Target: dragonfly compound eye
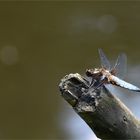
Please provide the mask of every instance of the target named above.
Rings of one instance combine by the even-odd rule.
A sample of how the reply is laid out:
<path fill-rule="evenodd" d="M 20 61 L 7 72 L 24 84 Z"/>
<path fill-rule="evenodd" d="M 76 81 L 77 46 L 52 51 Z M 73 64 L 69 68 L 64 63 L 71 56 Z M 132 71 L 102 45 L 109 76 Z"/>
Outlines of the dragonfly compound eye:
<path fill-rule="evenodd" d="M 93 76 L 93 70 L 89 69 L 87 69 L 86 72 L 86 76 L 90 77 Z"/>

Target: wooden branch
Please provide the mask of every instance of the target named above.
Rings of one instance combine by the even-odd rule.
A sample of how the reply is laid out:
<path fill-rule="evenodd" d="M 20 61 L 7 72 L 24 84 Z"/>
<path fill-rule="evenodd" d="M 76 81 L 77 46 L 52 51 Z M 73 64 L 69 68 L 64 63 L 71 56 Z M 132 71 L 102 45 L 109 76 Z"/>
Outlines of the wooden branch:
<path fill-rule="evenodd" d="M 140 121 L 136 119 L 136 118 L 126 106 L 112 93 L 103 86 L 99 91 L 93 92 L 93 88 L 89 89 L 89 81 L 80 75 L 78 74 L 69 74 L 62 79 L 59 85 L 60 90 L 61 94 L 64 98 L 83 119 L 89 126 L 94 132 L 98 138 L 102 139 L 140 139 Z"/>

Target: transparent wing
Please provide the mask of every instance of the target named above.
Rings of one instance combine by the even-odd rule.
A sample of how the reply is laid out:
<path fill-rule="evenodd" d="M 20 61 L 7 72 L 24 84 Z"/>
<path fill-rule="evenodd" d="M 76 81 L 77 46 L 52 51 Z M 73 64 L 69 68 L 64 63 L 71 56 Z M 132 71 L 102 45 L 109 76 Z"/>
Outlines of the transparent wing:
<path fill-rule="evenodd" d="M 102 49 L 98 49 L 99 51 L 99 53 L 101 64 L 102 67 L 107 69 L 110 70 L 111 66 L 109 61 L 104 53 Z"/>
<path fill-rule="evenodd" d="M 114 69 L 115 73 L 116 76 L 122 78 L 120 79 L 124 79 L 125 76 L 127 71 L 127 58 L 126 54 L 122 53 L 118 56 L 118 57 L 115 65 L 113 69 Z"/>

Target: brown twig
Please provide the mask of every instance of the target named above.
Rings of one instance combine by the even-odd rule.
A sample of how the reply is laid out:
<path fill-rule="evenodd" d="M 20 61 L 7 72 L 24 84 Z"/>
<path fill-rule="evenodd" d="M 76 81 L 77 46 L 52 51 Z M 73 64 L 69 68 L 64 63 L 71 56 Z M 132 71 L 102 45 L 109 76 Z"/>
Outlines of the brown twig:
<path fill-rule="evenodd" d="M 98 90 L 94 91 L 94 89 L 90 88 L 89 87 L 89 81 L 80 75 L 78 74 L 69 74 L 62 79 L 60 84 L 59 85 L 59 89 L 60 87 L 61 94 L 64 98 L 82 118 L 89 126 L 94 132 L 98 138 L 105 139 L 140 139 L 140 122 L 122 102 L 112 93 L 103 86 L 103 87 Z"/>

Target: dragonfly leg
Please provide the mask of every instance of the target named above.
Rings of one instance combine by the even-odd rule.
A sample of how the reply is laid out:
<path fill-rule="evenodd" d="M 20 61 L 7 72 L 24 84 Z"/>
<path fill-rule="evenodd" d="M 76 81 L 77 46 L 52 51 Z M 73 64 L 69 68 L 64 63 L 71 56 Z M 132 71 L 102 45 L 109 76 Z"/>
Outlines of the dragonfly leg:
<path fill-rule="evenodd" d="M 103 85 L 106 81 L 106 79 L 102 79 L 104 80 L 100 81 L 100 83 L 96 86 L 92 92 L 93 92 Z"/>
<path fill-rule="evenodd" d="M 96 81 L 95 78 L 92 78 L 91 82 L 89 87 L 92 87 Z"/>

